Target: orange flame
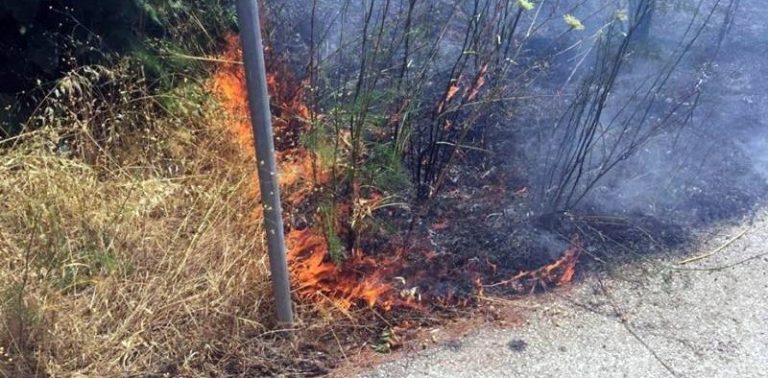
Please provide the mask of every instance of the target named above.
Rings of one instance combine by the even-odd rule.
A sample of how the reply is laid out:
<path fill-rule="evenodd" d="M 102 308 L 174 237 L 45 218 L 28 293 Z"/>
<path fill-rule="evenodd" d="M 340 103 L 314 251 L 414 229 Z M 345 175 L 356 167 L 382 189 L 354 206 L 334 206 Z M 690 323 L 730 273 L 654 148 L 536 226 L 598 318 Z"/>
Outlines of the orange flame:
<path fill-rule="evenodd" d="M 535 290 L 538 287 L 546 288 L 552 285 L 557 286 L 563 286 L 571 283 L 575 274 L 577 263 L 583 247 L 581 240 L 578 234 L 574 234 L 571 240 L 571 244 L 556 261 L 532 271 L 523 271 L 518 273 L 511 278 L 494 284 L 482 286 L 486 288 L 499 286 L 514 285 L 521 287 L 527 287 L 531 290 Z"/>
<path fill-rule="evenodd" d="M 384 282 L 383 278 L 393 265 L 366 256 L 358 250 L 340 266 L 328 261 L 328 254 L 327 245 L 324 237 L 310 229 L 292 231 L 288 233 L 287 240 L 292 273 L 296 290 L 303 297 L 318 301 L 329 298 L 339 309 L 347 310 L 360 300 L 371 307 L 378 305 L 385 309 L 389 309 L 394 303 L 393 286 Z"/>
<path fill-rule="evenodd" d="M 288 230 L 286 237 L 290 273 L 296 293 L 303 298 L 318 302 L 328 300 L 341 310 L 347 310 L 359 302 L 388 309 L 395 303 L 393 287 L 384 281 L 387 274 L 396 270 L 399 265 L 394 258 L 382 261 L 367 257 L 360 251 L 355 251 L 340 267 L 330 261 L 327 242 L 323 233 L 312 228 Z M 276 67 L 268 73 L 267 81 L 273 104 L 273 124 L 275 135 L 281 187 L 286 205 L 295 207 L 305 201 L 316 185 L 326 184 L 330 178 L 328 172 L 315 172 L 316 181 L 311 180 L 313 169 L 311 153 L 302 147 L 299 142 L 300 135 L 307 131 L 311 114 L 303 100 L 302 83 L 295 83 L 284 67 Z M 249 157 L 254 158 L 253 137 L 248 115 L 246 80 L 242 64 L 221 64 L 212 78 L 211 87 L 225 110 L 237 120 L 227 126 L 244 154 Z M 221 60 L 240 62 L 242 55 L 238 36 L 232 35 L 227 38 L 227 46 Z M 255 199 L 260 195 L 255 176 L 250 191 Z M 261 218 L 261 212 L 255 212 L 254 216 Z"/>
<path fill-rule="evenodd" d="M 211 84 L 213 91 L 217 96 L 220 104 L 229 114 L 235 118 L 234 122 L 228 125 L 229 129 L 235 137 L 242 151 L 250 156 L 254 156 L 253 145 L 253 136 L 248 117 L 249 112 L 247 100 L 247 94 L 245 74 L 242 65 L 234 64 L 222 64 L 212 77 Z M 234 35 L 226 36 L 227 48 L 222 57 L 225 61 L 241 62 L 242 51 L 238 48 L 240 39 Z"/>

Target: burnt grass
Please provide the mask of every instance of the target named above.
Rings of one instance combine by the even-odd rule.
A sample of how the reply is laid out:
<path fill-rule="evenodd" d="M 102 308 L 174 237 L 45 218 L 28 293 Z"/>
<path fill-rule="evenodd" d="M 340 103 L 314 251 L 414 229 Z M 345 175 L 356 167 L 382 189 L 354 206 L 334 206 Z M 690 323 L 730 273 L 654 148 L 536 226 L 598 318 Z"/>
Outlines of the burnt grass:
<path fill-rule="evenodd" d="M 625 263 L 656 254 L 681 253 L 696 241 L 707 227 L 743 221 L 753 214 L 768 193 L 768 185 L 758 176 L 750 172 L 748 158 L 734 145 L 722 145 L 717 155 L 730 157 L 713 163 L 706 175 L 697 175 L 686 172 L 680 173 L 688 179 L 680 180 L 676 195 L 662 209 L 650 214 L 634 209 L 623 211 L 607 210 L 599 203 L 600 193 L 591 196 L 592 202 L 587 201 L 569 212 L 539 213 L 530 194 L 532 185 L 524 154 L 516 152 L 521 136 L 498 125 L 489 129 L 487 140 L 497 141 L 489 146 L 487 153 L 473 151 L 463 154 L 459 163 L 450 169 L 447 182 L 428 214 L 419 224 L 438 253 L 452 266 L 454 280 L 468 280 L 466 272 L 475 272 L 471 279 L 480 278 L 484 285 L 500 282 L 519 272 L 537 269 L 558 259 L 568 247 L 574 234 L 578 234 L 582 241 L 584 250 L 577 265 L 577 276 L 603 270 L 606 263 Z M 496 295 L 519 295 L 519 289 L 501 286 L 492 289 Z M 472 288 L 470 284 L 453 281 L 456 288 Z"/>

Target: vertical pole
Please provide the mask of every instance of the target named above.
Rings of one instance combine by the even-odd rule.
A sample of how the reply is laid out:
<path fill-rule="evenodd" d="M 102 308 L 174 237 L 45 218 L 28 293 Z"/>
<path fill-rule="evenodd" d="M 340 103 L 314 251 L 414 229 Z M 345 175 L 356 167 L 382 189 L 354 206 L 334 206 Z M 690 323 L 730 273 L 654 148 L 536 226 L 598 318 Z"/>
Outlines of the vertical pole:
<path fill-rule="evenodd" d="M 293 314 L 287 265 L 281 204 L 278 183 L 278 175 L 274 152 L 274 145 L 265 66 L 258 5 L 257 0 L 237 0 L 237 11 L 245 66 L 249 105 L 254 137 L 261 196 L 264 209 L 264 216 L 273 290 L 277 307 L 277 320 L 286 325 L 293 323 Z"/>

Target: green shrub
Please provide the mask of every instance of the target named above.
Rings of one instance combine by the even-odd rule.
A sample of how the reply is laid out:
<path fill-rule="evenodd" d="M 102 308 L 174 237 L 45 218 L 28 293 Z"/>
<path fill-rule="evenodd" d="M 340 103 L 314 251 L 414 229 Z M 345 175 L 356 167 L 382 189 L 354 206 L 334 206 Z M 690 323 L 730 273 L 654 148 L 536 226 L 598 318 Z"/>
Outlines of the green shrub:
<path fill-rule="evenodd" d="M 84 66 L 102 66 L 109 67 L 129 59 L 139 77 L 146 77 L 146 87 L 158 91 L 166 91 L 195 77 L 199 77 L 212 66 L 196 58 L 207 56 L 216 50 L 224 34 L 233 29 L 235 24 L 234 9 L 230 0 L 117 0 L 111 1 L 89 0 L 31 0 L 0 3 L 0 83 L 0 104 L 3 108 L 3 115 L 0 121 L 0 139 L 16 134 L 38 104 L 62 77 Z"/>

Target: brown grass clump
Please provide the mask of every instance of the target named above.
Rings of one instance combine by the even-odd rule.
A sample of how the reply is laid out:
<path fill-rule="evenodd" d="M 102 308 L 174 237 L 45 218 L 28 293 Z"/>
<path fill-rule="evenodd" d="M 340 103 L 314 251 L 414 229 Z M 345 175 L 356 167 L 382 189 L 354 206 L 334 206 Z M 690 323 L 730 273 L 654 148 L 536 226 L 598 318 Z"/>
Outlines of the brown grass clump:
<path fill-rule="evenodd" d="M 38 127 L 0 146 L 0 376 L 80 376 L 217 375 L 249 371 L 253 374 L 270 372 L 271 360 L 265 335 L 270 335 L 271 308 L 266 256 L 263 252 L 260 226 L 250 214 L 255 204 L 247 193 L 251 162 L 238 152 L 213 101 L 194 83 L 181 89 L 184 93 L 147 95 L 140 80 L 123 72 L 97 73 L 80 72 L 87 79 L 75 85 L 67 78 L 47 97 L 33 121 Z"/>

